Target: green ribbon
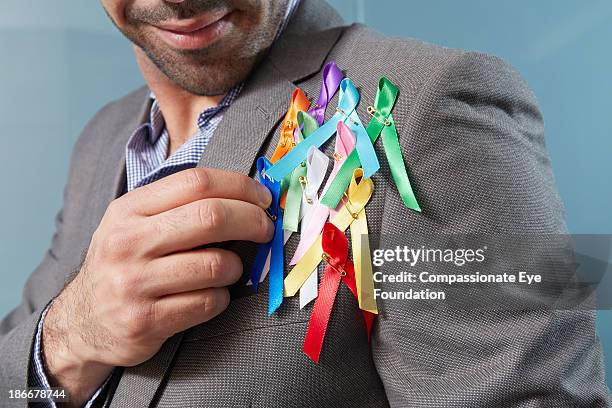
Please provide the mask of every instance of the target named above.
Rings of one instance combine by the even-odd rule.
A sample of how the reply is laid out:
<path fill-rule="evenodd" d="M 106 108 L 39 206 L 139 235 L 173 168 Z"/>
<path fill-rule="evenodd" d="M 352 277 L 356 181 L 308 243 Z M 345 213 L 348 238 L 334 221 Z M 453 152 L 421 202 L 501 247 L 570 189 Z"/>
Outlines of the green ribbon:
<path fill-rule="evenodd" d="M 287 191 L 290 185 L 291 175 L 289 175 L 287 176 L 281 180 L 281 196 Z"/>
<path fill-rule="evenodd" d="M 290 179 L 288 189 L 284 210 L 283 229 L 294 232 L 298 232 L 298 226 L 303 193 L 303 188 L 301 180 L 304 180 L 307 174 L 307 170 L 306 161 L 303 161 L 300 165 L 295 168 L 290 175 L 285 177 Z M 302 141 L 319 127 L 317 121 L 305 112 L 299 111 L 297 114 L 297 127 L 296 134 L 298 143 Z"/>
<path fill-rule="evenodd" d="M 385 152 L 394 181 L 404 204 L 409 208 L 419 212 L 421 209 L 411 186 L 400 148 L 397 130 L 391 112 L 396 102 L 398 95 L 398 89 L 387 77 L 382 77 L 379 82 L 378 89 L 373 106 L 368 107 L 368 111 L 372 116 L 366 130 L 373 145 L 380 135 L 382 139 Z M 361 166 L 357 151 L 353 150 L 341 167 L 321 201 L 321 203 L 330 208 L 336 208 L 348 186 L 351 180 L 354 170 Z"/>

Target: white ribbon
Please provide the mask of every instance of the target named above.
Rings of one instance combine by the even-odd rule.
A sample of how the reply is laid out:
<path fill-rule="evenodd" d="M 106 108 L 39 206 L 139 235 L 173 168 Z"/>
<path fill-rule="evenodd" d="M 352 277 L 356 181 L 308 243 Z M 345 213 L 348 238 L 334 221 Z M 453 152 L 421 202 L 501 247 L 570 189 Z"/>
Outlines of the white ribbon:
<path fill-rule="evenodd" d="M 304 219 L 308 218 L 313 209 L 319 204 L 319 197 L 318 192 L 324 180 L 329 164 L 329 158 L 318 149 L 313 146 L 309 150 L 307 156 L 307 181 L 304 190 L 302 200 L 301 214 Z M 299 293 L 300 305 L 301 309 L 316 298 L 318 293 L 318 274 L 315 270 L 309 277 L 301 288 Z"/>

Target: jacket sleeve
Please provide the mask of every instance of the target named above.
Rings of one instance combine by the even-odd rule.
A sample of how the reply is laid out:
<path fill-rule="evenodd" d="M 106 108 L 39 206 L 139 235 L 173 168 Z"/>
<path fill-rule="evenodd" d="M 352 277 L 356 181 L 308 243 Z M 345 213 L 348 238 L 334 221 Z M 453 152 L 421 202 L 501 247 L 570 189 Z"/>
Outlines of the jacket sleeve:
<path fill-rule="evenodd" d="M 566 233 L 563 208 L 556 190 L 550 162 L 545 145 L 543 121 L 533 94 L 515 70 L 499 59 L 482 53 L 461 52 L 439 64 L 419 91 L 399 124 L 400 142 L 415 191 L 423 210 L 420 214 L 403 208 L 395 190 L 387 192 L 381 230 L 399 234 L 492 233 Z M 602 352 L 595 330 L 595 312 L 563 310 L 533 311 L 434 309 L 416 310 L 414 303 L 395 300 L 379 301 L 380 314 L 373 337 L 373 357 L 392 407 L 561 407 L 606 407 L 609 403 L 603 373 Z M 382 291 L 406 291 L 405 284 L 382 283 L 377 285 Z"/>
<path fill-rule="evenodd" d="M 91 173 L 82 170 L 87 168 L 84 163 L 90 155 L 95 155 L 100 143 L 92 137 L 93 133 L 87 129 L 104 119 L 104 113 L 111 104 L 109 104 L 92 119 L 78 140 L 72 152 L 68 181 L 64 190 L 64 205 L 55 218 L 55 231 L 50 246 L 38 267 L 31 273 L 24 287 L 21 303 L 0 321 L 0 401 L 2 406 L 26 406 L 26 400 L 8 399 L 8 390 L 24 390 L 31 381 L 32 352 L 37 325 L 44 309 L 49 303 L 62 289 L 70 277 L 76 272 L 75 267 L 80 263 L 80 259 L 63 259 L 60 254 L 64 252 L 62 248 L 66 226 L 65 221 L 75 207 L 68 204 L 74 200 L 74 194 L 91 183 Z"/>
<path fill-rule="evenodd" d="M 1 397 L 4 403 L 11 404 L 15 406 L 26 406 L 26 400 L 8 400 L 8 390 L 24 390 L 28 385 L 28 381 L 31 353 L 35 331 L 42 312 L 47 304 L 56 294 L 60 285 L 58 277 L 64 277 L 70 273 L 63 270 L 50 248 L 40 264 L 27 280 L 23 293 L 22 302 L 6 316 L 0 323 L 0 389 L 2 393 Z M 62 220 L 61 211 L 56 218 L 57 235 L 61 232 Z"/>
<path fill-rule="evenodd" d="M 50 389 L 51 386 L 47 375 L 42 352 L 42 331 L 45 317 L 51 305 L 51 302 L 43 311 L 34 336 L 34 344 L 32 350 L 30 369 L 30 376 L 29 385 L 33 387 L 45 389 Z M 82 408 L 91 408 L 95 402 L 96 403 L 99 397 L 104 395 L 105 389 L 111 377 L 110 375 L 105 382 L 96 390 Z M 53 399 L 49 398 L 48 400 L 39 403 L 40 408 L 56 408 L 57 404 Z"/>

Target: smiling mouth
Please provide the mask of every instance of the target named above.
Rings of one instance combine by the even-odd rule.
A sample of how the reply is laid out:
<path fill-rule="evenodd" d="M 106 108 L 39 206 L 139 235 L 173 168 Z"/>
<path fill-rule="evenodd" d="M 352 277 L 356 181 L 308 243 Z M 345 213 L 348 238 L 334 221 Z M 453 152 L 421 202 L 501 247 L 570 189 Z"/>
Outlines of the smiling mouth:
<path fill-rule="evenodd" d="M 190 19 L 171 21 L 151 25 L 166 43 L 174 48 L 182 50 L 193 50 L 205 48 L 220 38 L 230 25 L 229 18 L 233 12 L 224 10 L 204 14 Z"/>

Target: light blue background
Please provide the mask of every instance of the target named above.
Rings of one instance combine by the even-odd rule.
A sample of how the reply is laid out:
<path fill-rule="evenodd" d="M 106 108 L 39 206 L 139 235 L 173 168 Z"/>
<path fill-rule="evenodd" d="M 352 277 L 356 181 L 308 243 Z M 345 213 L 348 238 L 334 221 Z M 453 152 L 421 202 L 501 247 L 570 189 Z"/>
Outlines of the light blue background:
<path fill-rule="evenodd" d="M 97 2 L 74 0 L 51 2 L 23 0 L 4 4 L 0 16 L 0 120 L 2 144 L 0 218 L 0 257 L 3 261 L 0 273 L 0 316 L 18 303 L 23 282 L 42 257 L 53 231 L 53 218 L 60 205 L 71 148 L 84 124 L 105 102 L 121 96 L 142 83 L 128 43 L 115 31 Z M 612 2 L 605 0 L 584 2 L 568 0 L 494 2 L 485 0 L 375 0 L 334 0 L 348 21 L 363 21 L 389 35 L 408 36 L 443 45 L 490 52 L 507 60 L 525 76 L 539 100 L 546 120 L 547 140 L 560 192 L 566 206 L 568 223 L 573 233 L 612 233 L 612 187 L 612 110 L 612 54 L 609 49 L 612 38 Z M 610 380 L 612 368 L 612 311 L 600 312 L 598 328 L 608 357 L 607 372 Z"/>

